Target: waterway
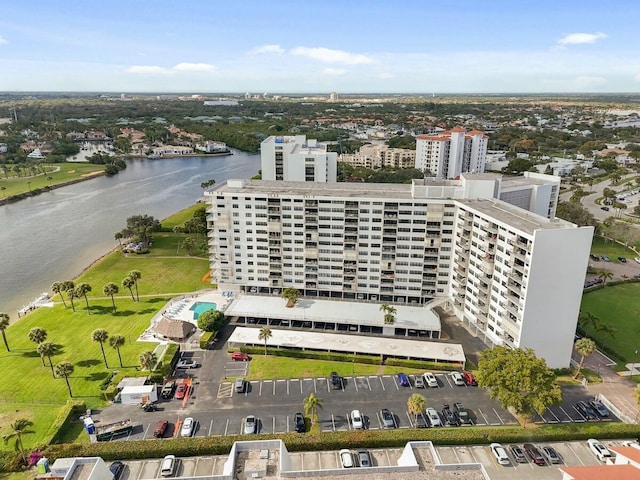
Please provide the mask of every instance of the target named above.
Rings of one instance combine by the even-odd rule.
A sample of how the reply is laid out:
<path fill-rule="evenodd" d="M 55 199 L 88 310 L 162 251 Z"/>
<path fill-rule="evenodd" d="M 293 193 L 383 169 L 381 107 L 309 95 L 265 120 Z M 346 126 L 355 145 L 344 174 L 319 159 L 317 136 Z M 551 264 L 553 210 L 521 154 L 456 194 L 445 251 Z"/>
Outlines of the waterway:
<path fill-rule="evenodd" d="M 213 157 L 183 157 L 167 159 L 137 159 L 128 161 L 126 169 L 112 177 L 101 177 L 58 189 L 8 205 L 0 206 L 0 312 L 7 312 L 14 321 L 17 317 L 17 310 L 43 292 L 48 291 L 52 282 L 74 278 L 90 263 L 118 245 L 113 234 L 124 227 L 128 217 L 144 213 L 162 219 L 193 204 L 202 197 L 201 183 L 213 178 L 219 183 L 230 178 L 247 178 L 256 174 L 260 167 L 260 156 L 234 150 L 234 155 Z"/>

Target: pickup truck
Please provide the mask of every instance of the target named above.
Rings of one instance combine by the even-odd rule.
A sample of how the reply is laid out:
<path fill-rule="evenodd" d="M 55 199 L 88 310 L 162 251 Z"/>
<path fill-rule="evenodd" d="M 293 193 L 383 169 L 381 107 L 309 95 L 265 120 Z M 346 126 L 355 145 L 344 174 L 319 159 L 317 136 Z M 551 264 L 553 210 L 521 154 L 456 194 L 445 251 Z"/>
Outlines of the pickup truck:
<path fill-rule="evenodd" d="M 460 424 L 467 424 L 472 425 L 473 421 L 468 410 L 460 403 L 454 403 L 454 410 L 459 420 Z"/>
<path fill-rule="evenodd" d="M 161 396 L 165 399 L 170 399 L 172 396 L 174 392 L 176 386 L 176 382 L 174 381 L 168 381 L 164 383 L 164 384 L 161 391 Z"/>

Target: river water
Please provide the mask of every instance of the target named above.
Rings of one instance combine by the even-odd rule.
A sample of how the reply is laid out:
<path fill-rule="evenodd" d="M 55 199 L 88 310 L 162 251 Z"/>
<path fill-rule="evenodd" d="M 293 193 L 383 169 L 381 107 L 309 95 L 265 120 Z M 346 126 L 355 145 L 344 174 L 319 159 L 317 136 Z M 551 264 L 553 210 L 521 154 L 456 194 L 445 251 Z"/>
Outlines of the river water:
<path fill-rule="evenodd" d="M 247 178 L 256 174 L 260 167 L 260 156 L 234 150 L 234 156 L 183 157 L 167 159 L 137 159 L 128 161 L 126 169 L 112 177 L 101 177 L 58 189 L 8 205 L 0 206 L 0 312 L 7 312 L 13 320 L 17 318 L 17 310 L 47 290 L 53 282 L 74 278 L 90 263 L 118 245 L 113 234 L 125 227 L 127 217 L 145 213 L 161 219 L 193 204 L 202 197 L 201 183 L 212 178 L 219 183 L 230 178 Z"/>

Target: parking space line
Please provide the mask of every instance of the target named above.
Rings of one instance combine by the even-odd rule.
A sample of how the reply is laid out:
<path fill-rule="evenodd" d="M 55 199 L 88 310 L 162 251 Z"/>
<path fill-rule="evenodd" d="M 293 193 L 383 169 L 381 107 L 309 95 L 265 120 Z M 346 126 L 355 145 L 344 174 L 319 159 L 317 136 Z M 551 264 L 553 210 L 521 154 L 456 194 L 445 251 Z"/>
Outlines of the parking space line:
<path fill-rule="evenodd" d="M 560 422 L 559 418 L 555 415 L 555 413 L 549 408 L 546 409 L 552 414 L 556 421 L 556 423 L 559 423 Z"/>
<path fill-rule="evenodd" d="M 496 411 L 494 407 L 493 410 L 496 415 L 501 423 L 502 424 L 504 425 L 504 422 L 497 411 Z"/>
<path fill-rule="evenodd" d="M 489 422 L 487 418 L 479 408 L 477 410 L 483 418 L 485 422 L 485 424 L 489 425 Z"/>
<path fill-rule="evenodd" d="M 585 466 L 585 463 L 581 460 L 580 456 L 576 453 L 569 443 L 568 443 L 566 444 L 565 444 L 578 460 L 580 462 L 582 466 Z"/>
<path fill-rule="evenodd" d="M 289 390 L 290 385 L 290 381 L 288 381 L 286 382 L 287 390 L 287 396 L 291 395 L 290 394 L 290 388 Z"/>
<path fill-rule="evenodd" d="M 335 418 L 333 414 L 331 415 L 332 423 L 333 431 L 336 431 L 335 424 Z"/>
<path fill-rule="evenodd" d="M 366 379 L 370 392 L 372 390 L 371 387 L 371 386 L 368 376 Z"/>
<path fill-rule="evenodd" d="M 353 382 L 355 386 L 356 392 L 358 392 L 359 391 L 357 383 L 356 377 L 349 377 L 353 379 Z"/>
<path fill-rule="evenodd" d="M 573 422 L 579 423 L 584 422 L 587 420 L 582 414 L 582 413 L 576 409 L 574 405 L 574 410 L 579 414 L 582 419 L 580 420 L 579 418 L 578 420 L 574 419 L 567 414 L 567 416 L 573 420 Z M 563 411 L 564 413 L 564 409 L 561 407 L 560 407 Z"/>
<path fill-rule="evenodd" d="M 149 429 L 151 425 L 150 423 L 145 430 L 143 437 L 143 439 L 145 439 L 149 430 Z"/>
<path fill-rule="evenodd" d="M 275 435 L 276 431 L 276 427 L 275 425 L 276 421 L 276 418 L 274 417 L 272 417 L 272 431 Z"/>
<path fill-rule="evenodd" d="M 228 418 L 226 421 L 224 433 L 225 437 L 228 434 L 229 420 Z"/>
<path fill-rule="evenodd" d="M 274 395 L 275 397 L 276 391 L 276 382 L 274 382 L 276 381 L 272 382 L 272 395 Z"/>
<path fill-rule="evenodd" d="M 347 413 L 346 416 L 347 420 L 347 424 L 348 430 L 352 430 L 352 427 L 350 413 Z"/>
<path fill-rule="evenodd" d="M 399 387 L 398 385 L 395 377 L 393 376 L 391 376 L 392 379 L 395 385 L 397 391 L 398 389 L 399 391 Z"/>
<path fill-rule="evenodd" d="M 405 413 L 408 419 L 409 423 L 410 426 L 413 427 L 413 424 L 411 416 L 408 411 L 405 410 Z"/>
<path fill-rule="evenodd" d="M 461 463 L 455 448 L 452 447 L 451 449 L 454 454 L 455 458 L 456 456 L 457 463 Z"/>
<path fill-rule="evenodd" d="M 382 376 L 378 377 L 379 380 L 382 388 L 384 392 L 385 390 L 386 392 L 386 389 L 382 380 Z"/>
<path fill-rule="evenodd" d="M 260 385 L 259 390 L 259 396 L 263 395 L 262 394 L 262 388 L 263 382 L 261 381 L 259 385 Z"/>
<path fill-rule="evenodd" d="M 286 419 L 286 432 L 288 433 L 290 431 L 289 428 L 289 416 L 287 416 Z"/>
<path fill-rule="evenodd" d="M 451 383 L 448 375 L 442 375 L 446 380 L 450 387 L 453 388 L 453 385 Z"/>
<path fill-rule="evenodd" d="M 303 381 L 301 381 L 299 382 L 300 386 L 300 393 L 302 396 L 303 390 Z"/>

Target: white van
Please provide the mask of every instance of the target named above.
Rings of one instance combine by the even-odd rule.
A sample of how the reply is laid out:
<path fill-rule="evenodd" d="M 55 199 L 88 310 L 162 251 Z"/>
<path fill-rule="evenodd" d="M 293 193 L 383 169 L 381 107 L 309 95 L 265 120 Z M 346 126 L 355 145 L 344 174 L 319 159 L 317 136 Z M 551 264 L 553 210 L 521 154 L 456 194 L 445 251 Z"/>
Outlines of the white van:
<path fill-rule="evenodd" d="M 161 469 L 161 476 L 165 477 L 169 477 L 173 475 L 175 471 L 177 460 L 175 455 L 168 455 L 163 458 Z"/>

